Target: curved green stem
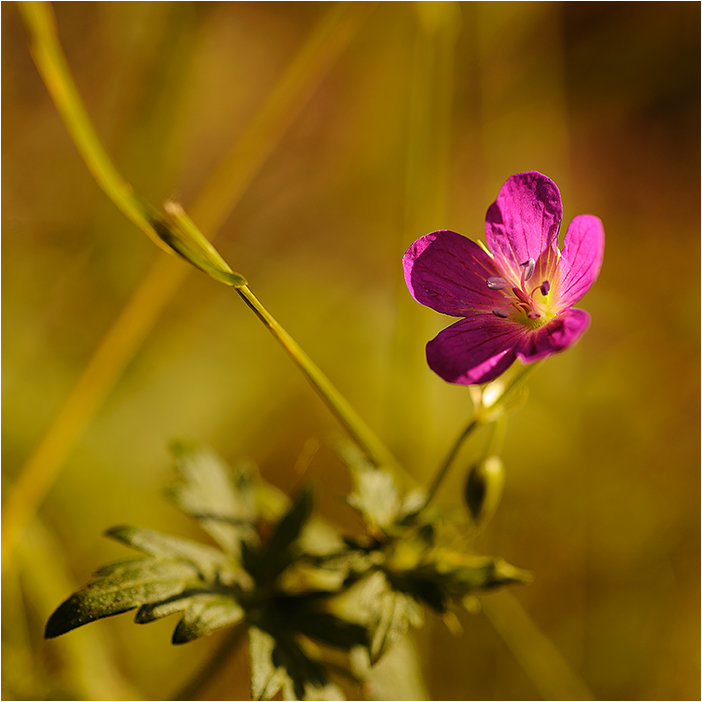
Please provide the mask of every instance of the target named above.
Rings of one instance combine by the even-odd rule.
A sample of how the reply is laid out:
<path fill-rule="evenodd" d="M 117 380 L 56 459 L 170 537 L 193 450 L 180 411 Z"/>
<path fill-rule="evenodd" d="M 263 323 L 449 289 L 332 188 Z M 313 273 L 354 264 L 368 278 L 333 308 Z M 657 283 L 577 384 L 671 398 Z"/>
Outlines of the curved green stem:
<path fill-rule="evenodd" d="M 454 442 L 448 454 L 436 474 L 428 490 L 424 505 L 425 508 L 431 502 L 448 472 L 455 458 L 464 442 L 482 422 L 478 417 L 473 417 L 469 422 Z"/>
<path fill-rule="evenodd" d="M 234 288 L 244 301 L 281 344 L 313 386 L 328 407 L 375 466 L 389 466 L 397 468 L 397 463 L 388 450 L 321 370 L 299 345 L 268 311 L 249 288 L 246 286 Z"/>

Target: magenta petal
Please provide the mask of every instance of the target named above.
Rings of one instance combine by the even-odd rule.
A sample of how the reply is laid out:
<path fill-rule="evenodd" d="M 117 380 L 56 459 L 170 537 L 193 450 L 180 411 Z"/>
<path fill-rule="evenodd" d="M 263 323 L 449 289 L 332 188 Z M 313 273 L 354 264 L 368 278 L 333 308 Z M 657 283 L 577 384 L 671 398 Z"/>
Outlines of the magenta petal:
<path fill-rule="evenodd" d="M 412 244 L 402 258 L 406 283 L 415 300 L 441 313 L 457 316 L 463 316 L 477 310 L 485 311 L 503 305 L 504 299 L 502 294 L 488 287 L 487 278 L 501 275 L 492 259 L 474 242 L 455 232 L 444 230 L 425 235 Z"/>
<path fill-rule="evenodd" d="M 515 350 L 524 329 L 515 325 L 510 321 L 498 318 L 490 314 L 478 314 L 457 322 L 441 332 L 427 344 L 426 350 L 427 360 L 431 369 L 448 382 L 467 385 L 485 383 L 495 379 L 509 367 L 515 359 Z"/>
<path fill-rule="evenodd" d="M 565 309 L 571 306 L 581 299 L 597 278 L 602 264 L 604 248 L 604 229 L 601 221 L 598 217 L 591 215 L 580 215 L 573 219 L 564 237 L 564 246 L 559 263 L 561 281 L 558 291 L 558 303 L 561 309 Z"/>
<path fill-rule="evenodd" d="M 548 250 L 557 248 L 558 228 L 562 219 L 562 208 L 560 194 L 555 184 L 547 177 L 536 171 L 512 175 L 502 187 L 495 202 L 489 208 L 486 217 L 486 235 L 488 246 L 493 254 L 498 265 L 518 281 L 521 273 L 520 265 L 531 258 L 538 262 L 540 255 Z"/>
<path fill-rule="evenodd" d="M 541 328 L 526 333 L 523 338 L 517 350 L 517 356 L 526 363 L 540 360 L 550 355 L 564 350 L 576 343 L 586 330 L 590 321 L 590 316 L 586 311 L 579 309 L 569 309 Z"/>

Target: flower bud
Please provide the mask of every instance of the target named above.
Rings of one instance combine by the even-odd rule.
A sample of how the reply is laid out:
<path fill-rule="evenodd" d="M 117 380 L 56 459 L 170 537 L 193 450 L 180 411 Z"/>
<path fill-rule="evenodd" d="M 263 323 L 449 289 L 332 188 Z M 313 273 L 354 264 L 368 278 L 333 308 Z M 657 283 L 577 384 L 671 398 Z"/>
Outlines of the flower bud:
<path fill-rule="evenodd" d="M 504 467 L 501 459 L 497 456 L 491 456 L 472 467 L 468 474 L 465 486 L 464 495 L 469 512 L 476 525 L 483 525 L 489 521 L 495 512 L 501 498 L 504 481 Z"/>

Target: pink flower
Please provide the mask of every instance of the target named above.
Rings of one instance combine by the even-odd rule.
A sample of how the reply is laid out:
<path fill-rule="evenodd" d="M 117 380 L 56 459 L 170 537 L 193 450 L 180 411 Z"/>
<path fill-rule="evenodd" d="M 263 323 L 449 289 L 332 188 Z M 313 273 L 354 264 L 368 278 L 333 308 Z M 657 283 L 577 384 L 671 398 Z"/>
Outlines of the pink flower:
<path fill-rule="evenodd" d="M 604 231 L 600 219 L 591 215 L 581 215 L 574 218 L 565 234 L 563 251 L 558 250 L 558 236 L 562 213 L 560 193 L 552 181 L 537 171 L 511 175 L 486 214 L 486 237 L 489 250 L 454 232 L 445 230 L 427 234 L 413 243 L 403 257 L 405 279 L 410 292 L 417 301 L 441 313 L 463 318 L 438 334 L 425 348 L 429 367 L 446 381 L 465 385 L 485 383 L 499 377 L 517 358 L 529 364 L 572 346 L 586 331 L 590 318 L 586 311 L 573 308 L 595 281 L 601 268 L 604 246 Z"/>

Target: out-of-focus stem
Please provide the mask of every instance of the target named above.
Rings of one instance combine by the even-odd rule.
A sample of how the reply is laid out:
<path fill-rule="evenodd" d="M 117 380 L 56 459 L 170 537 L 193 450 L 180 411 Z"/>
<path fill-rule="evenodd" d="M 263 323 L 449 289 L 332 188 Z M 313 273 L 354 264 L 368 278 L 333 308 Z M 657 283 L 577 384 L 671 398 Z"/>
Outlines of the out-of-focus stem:
<path fill-rule="evenodd" d="M 548 700 L 592 700 L 597 699 L 587 685 L 555 646 L 539 628 L 512 593 L 504 589 L 499 592 L 481 598 L 482 609 L 496 631 L 500 634 L 522 669 L 531 680 L 541 699 Z"/>
<path fill-rule="evenodd" d="M 207 660 L 203 668 L 173 696 L 172 700 L 194 700 L 219 671 L 221 667 L 231 659 L 231 655 L 242 641 L 247 628 L 244 624 L 239 624 L 223 640 L 220 645 Z"/>
<path fill-rule="evenodd" d="M 453 462 L 461 447 L 465 441 L 481 423 L 479 417 L 473 417 L 455 440 L 444 461 L 439 468 L 428 490 L 424 506 L 425 507 L 431 502 L 448 472 Z"/>
<path fill-rule="evenodd" d="M 117 171 L 97 136 L 71 75 L 59 42 L 54 15 L 48 2 L 18 2 L 18 8 L 30 33 L 30 47 L 35 63 L 74 142 L 91 173 L 100 186 L 125 215 L 129 219 L 165 251 L 172 253 L 160 240 L 149 219 L 146 207 L 135 195 L 131 187 Z"/>

